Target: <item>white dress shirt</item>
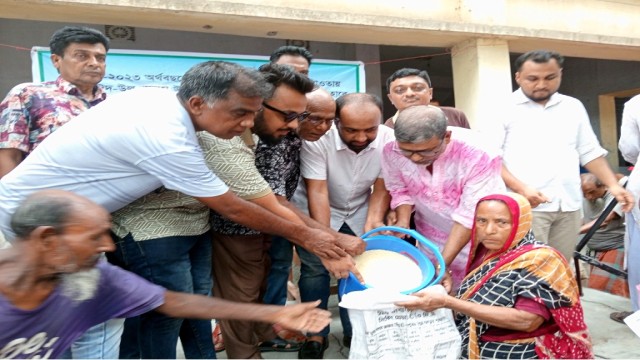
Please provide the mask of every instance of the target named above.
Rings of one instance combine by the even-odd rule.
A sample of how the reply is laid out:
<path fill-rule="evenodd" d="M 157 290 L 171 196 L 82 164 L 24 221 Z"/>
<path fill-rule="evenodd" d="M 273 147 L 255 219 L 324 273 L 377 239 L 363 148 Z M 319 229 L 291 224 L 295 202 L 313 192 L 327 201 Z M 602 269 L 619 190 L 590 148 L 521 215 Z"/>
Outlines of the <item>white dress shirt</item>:
<path fill-rule="evenodd" d="M 579 173 L 581 166 L 608 153 L 601 147 L 590 123 L 587 112 L 579 100 L 559 93 L 554 94 L 544 106 L 529 99 L 520 89 L 512 93 L 510 104 L 505 108 L 502 121 L 490 136 L 495 137 L 496 144 L 501 145 L 503 153 L 503 163 L 517 179 L 538 190 L 551 199 L 550 203 L 541 204 L 533 211 L 575 211 L 582 208 L 582 196 Z"/>
<path fill-rule="evenodd" d="M 372 184 L 380 177 L 381 167 L 382 151 L 385 144 L 395 139 L 393 130 L 384 125 L 380 125 L 376 139 L 366 148 L 357 154 L 349 149 L 339 136 L 338 129 L 334 126 L 322 138 L 315 142 L 303 141 L 301 153 L 301 180 L 292 201 L 297 207 L 308 213 L 308 202 L 306 189 L 302 178 L 327 181 L 331 214 L 331 228 L 337 230 L 346 222 L 354 233 L 362 235 L 364 230 Z"/>

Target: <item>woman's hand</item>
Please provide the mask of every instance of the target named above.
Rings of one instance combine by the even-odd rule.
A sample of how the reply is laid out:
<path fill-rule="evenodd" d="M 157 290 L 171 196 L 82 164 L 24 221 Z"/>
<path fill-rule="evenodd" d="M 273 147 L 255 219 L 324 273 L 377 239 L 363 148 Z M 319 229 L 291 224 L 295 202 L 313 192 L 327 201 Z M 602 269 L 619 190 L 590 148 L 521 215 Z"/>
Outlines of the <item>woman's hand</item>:
<path fill-rule="evenodd" d="M 425 289 L 420 291 L 411 295 L 417 297 L 411 300 L 396 302 L 395 305 L 407 308 L 409 310 L 422 310 L 430 312 L 438 309 L 447 307 L 448 300 L 450 297 L 449 295 L 431 291 Z"/>
<path fill-rule="evenodd" d="M 445 273 L 441 281 L 441 285 L 445 288 L 446 292 L 449 294 L 452 292 L 453 284 L 452 274 L 451 274 L 450 270 L 445 270 Z"/>

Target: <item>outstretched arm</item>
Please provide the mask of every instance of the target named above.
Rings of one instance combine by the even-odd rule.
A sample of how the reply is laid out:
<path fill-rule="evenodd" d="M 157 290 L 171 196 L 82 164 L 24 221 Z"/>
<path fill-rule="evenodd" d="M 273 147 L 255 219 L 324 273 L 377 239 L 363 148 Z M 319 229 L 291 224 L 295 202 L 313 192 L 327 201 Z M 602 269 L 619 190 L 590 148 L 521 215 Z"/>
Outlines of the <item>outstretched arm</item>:
<path fill-rule="evenodd" d="M 276 196 L 281 204 L 289 209 L 302 219 L 306 225 L 312 228 L 323 230 L 331 233 L 338 238 L 338 246 L 345 250 L 348 254 L 353 256 L 361 254 L 365 249 L 366 243 L 359 237 L 341 233 L 315 220 L 303 212 L 290 202 L 284 196 Z"/>
<path fill-rule="evenodd" d="M 154 310 L 171 317 L 181 318 L 247 320 L 278 324 L 289 329 L 304 332 L 319 332 L 331 322 L 331 312 L 316 308 L 320 301 L 284 306 L 265 305 L 261 304 L 233 302 L 213 297 L 169 291 L 165 295 L 165 303 Z"/>

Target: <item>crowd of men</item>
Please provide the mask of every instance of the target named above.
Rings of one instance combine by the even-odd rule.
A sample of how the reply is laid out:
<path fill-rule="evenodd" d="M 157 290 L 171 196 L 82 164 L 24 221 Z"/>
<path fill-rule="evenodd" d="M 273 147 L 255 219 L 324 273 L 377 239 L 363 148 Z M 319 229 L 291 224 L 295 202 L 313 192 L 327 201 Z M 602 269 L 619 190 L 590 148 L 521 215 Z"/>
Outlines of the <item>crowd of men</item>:
<path fill-rule="evenodd" d="M 464 274 L 475 206 L 482 196 L 510 189 L 526 196 L 534 209 L 533 229 L 537 237 L 571 259 L 582 221 L 581 165 L 592 174 L 589 183 L 606 188 L 607 199 L 618 199 L 618 216 L 631 211 L 640 193 L 625 190 L 610 168 L 581 102 L 559 92 L 564 58 L 555 52 L 537 50 L 521 55 L 515 63 L 515 79 L 519 86 L 489 131 L 472 130 L 465 114 L 457 109 L 430 105 L 434 91 L 426 70 L 400 69 L 387 79 L 387 95 L 398 112 L 383 123 L 382 99 L 371 93 L 350 93 L 335 99 L 308 76 L 313 56 L 306 48 L 281 46 L 259 70 L 212 60 L 195 65 L 184 74 L 178 92 L 156 88 L 139 88 L 107 96 L 98 83 L 104 77 L 109 41 L 100 31 L 83 27 L 63 27 L 51 37 L 51 59 L 59 74 L 57 81 L 16 85 L 0 105 L 0 249 L 0 310 L 5 320 L 0 326 L 0 358 L 53 357 L 82 358 L 175 358 L 178 339 L 187 358 L 216 358 L 210 319 L 218 318 L 228 358 L 260 358 L 263 351 L 297 351 L 300 358 L 322 358 L 328 345 L 330 279 L 359 274 L 352 258 L 366 249 L 361 234 L 382 225 L 413 227 L 439 246 L 449 270 L 442 284 L 454 291 Z M 300 293 L 303 304 L 284 306 L 294 250 L 301 260 Z M 623 156 L 634 163 L 640 148 L 640 135 L 621 139 Z M 303 332 L 307 340 L 300 344 L 281 338 L 271 324 Z M 625 123 L 639 132 L 637 98 L 625 110 Z M 347 311 L 340 310 L 345 346 L 350 346 L 352 333 Z M 639 246 L 638 228 L 628 224 L 632 248 Z M 630 262 L 629 287 L 638 282 L 638 269 Z M 637 295 L 632 287 L 631 297 L 637 310 Z M 632 173 L 629 184 L 639 184 Z"/>

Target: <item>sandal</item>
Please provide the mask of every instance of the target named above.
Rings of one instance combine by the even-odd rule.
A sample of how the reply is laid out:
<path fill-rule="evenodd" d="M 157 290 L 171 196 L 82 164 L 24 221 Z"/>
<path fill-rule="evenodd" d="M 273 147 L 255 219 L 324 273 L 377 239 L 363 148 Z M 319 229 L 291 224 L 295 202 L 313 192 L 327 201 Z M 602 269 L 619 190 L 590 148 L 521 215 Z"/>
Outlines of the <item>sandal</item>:
<path fill-rule="evenodd" d="M 223 337 L 221 331 L 220 325 L 217 322 L 212 333 L 213 340 L 215 352 L 220 352 L 225 350 L 225 346 Z"/>
<path fill-rule="evenodd" d="M 623 312 L 614 312 L 610 314 L 610 318 L 615 321 L 624 324 L 624 319 L 629 316 L 633 314 L 633 312 L 625 311 L 621 311 Z"/>
<path fill-rule="evenodd" d="M 261 352 L 268 352 L 272 351 L 279 352 L 298 352 L 301 346 L 299 343 L 288 341 L 278 337 L 275 338 L 268 341 L 264 341 L 258 344 L 258 346 Z"/>
<path fill-rule="evenodd" d="M 279 325 L 273 324 L 273 329 L 277 336 L 278 337 L 288 341 L 302 344 L 308 339 L 302 332 L 285 329 Z"/>

